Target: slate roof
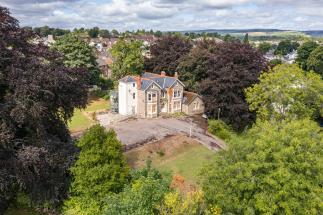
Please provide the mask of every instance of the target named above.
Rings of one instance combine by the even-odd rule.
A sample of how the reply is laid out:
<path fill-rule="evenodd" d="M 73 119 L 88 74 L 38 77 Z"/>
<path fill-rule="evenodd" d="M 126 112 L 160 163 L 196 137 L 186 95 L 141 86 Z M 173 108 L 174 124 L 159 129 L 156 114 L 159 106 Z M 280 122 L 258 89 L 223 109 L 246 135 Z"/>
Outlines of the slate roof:
<path fill-rule="evenodd" d="M 142 74 L 141 79 L 142 83 L 141 84 L 141 89 L 144 90 L 145 90 L 153 83 L 157 84 L 161 89 L 164 89 L 172 87 L 176 81 L 178 81 L 182 84 L 178 79 L 173 77 L 167 76 L 162 76 L 157 74 L 145 72 L 145 73 Z M 122 82 L 136 82 L 136 80 L 134 76 L 127 76 L 119 80 Z"/>

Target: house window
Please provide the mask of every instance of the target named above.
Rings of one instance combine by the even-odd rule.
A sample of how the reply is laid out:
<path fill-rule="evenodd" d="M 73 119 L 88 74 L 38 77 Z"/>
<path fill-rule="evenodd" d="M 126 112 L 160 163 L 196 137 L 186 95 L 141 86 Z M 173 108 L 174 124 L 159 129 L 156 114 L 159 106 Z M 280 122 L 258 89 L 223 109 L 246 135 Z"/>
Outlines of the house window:
<path fill-rule="evenodd" d="M 181 96 L 181 91 L 179 90 L 175 90 L 173 94 L 173 97 L 176 98 L 182 97 Z"/>
<path fill-rule="evenodd" d="M 166 94 L 163 90 L 161 93 L 162 98 L 165 98 L 166 96 Z"/>
<path fill-rule="evenodd" d="M 152 104 L 148 105 L 148 112 L 149 114 L 153 114 L 157 113 L 157 105 L 155 104 Z"/>
<path fill-rule="evenodd" d="M 135 93 L 132 94 L 133 99 L 135 99 Z"/>
<path fill-rule="evenodd" d="M 156 96 L 156 93 L 149 93 L 147 94 L 148 96 L 148 101 L 152 101 L 155 97 L 156 99 L 157 94 Z"/>
<path fill-rule="evenodd" d="M 135 83 L 133 83 L 133 87 L 135 87 Z"/>
<path fill-rule="evenodd" d="M 194 102 L 193 105 L 194 105 L 193 108 L 195 110 L 199 109 L 199 102 Z"/>
<path fill-rule="evenodd" d="M 181 102 L 179 101 L 175 101 L 173 104 L 173 110 L 180 110 L 181 108 Z"/>

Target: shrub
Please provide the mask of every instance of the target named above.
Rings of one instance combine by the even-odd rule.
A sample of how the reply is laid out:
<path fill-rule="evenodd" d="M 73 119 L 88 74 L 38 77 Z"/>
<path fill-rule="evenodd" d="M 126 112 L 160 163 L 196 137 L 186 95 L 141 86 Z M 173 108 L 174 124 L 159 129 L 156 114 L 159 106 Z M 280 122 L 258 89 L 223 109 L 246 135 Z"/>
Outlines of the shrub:
<path fill-rule="evenodd" d="M 228 140 L 230 139 L 232 135 L 232 131 L 231 127 L 226 124 L 226 123 L 221 120 L 209 120 L 208 123 L 208 131 L 212 134 L 224 140 Z"/>

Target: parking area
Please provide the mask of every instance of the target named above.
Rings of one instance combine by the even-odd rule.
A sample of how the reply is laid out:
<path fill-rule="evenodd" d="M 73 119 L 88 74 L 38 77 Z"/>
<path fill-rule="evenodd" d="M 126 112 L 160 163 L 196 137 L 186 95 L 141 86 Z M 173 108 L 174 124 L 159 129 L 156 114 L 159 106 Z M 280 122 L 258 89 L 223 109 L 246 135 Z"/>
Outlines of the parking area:
<path fill-rule="evenodd" d="M 114 123 L 107 123 L 103 120 L 98 119 L 101 125 L 105 126 L 107 129 L 112 128 L 115 130 L 119 139 L 124 145 L 128 146 L 142 144 L 154 141 L 162 140 L 163 138 L 181 133 L 193 138 L 210 149 L 215 150 L 225 148 L 225 144 L 220 140 L 213 136 L 207 133 L 206 130 L 193 121 L 192 118 L 187 117 L 179 118 L 168 118 L 158 117 L 160 118 L 146 119 L 128 119 Z"/>

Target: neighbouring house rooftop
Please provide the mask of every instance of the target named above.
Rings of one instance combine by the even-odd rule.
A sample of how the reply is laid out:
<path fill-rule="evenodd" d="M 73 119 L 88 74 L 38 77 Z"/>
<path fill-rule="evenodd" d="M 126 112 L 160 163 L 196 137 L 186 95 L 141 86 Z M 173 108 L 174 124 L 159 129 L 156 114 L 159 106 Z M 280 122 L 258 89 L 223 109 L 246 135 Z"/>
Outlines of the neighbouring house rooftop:
<path fill-rule="evenodd" d="M 184 91 L 183 94 L 183 103 L 188 105 L 193 102 L 196 97 L 201 97 L 197 94 L 192 92 Z"/>
<path fill-rule="evenodd" d="M 127 83 L 132 82 L 137 82 L 137 80 L 141 80 L 141 90 L 145 90 L 153 83 L 154 83 L 160 87 L 162 89 L 164 89 L 172 87 L 174 84 L 174 83 L 178 81 L 184 86 L 178 79 L 179 78 L 175 77 L 166 76 L 164 72 L 163 75 L 162 75 L 146 72 L 142 74 L 141 77 L 135 76 L 126 76 L 123 78 L 119 80 L 119 81 Z"/>

